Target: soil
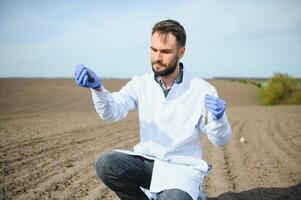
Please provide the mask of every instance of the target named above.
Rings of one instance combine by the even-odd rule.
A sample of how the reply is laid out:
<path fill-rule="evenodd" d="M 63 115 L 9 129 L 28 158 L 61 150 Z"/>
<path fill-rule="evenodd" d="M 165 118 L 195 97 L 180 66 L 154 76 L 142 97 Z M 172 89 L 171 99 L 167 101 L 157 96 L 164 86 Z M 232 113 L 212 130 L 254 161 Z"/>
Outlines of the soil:
<path fill-rule="evenodd" d="M 95 162 L 101 153 L 111 151 L 116 148 L 130 150 L 139 140 L 137 112 L 130 112 L 126 118 L 116 123 L 106 123 L 100 119 L 94 109 L 89 89 L 79 88 L 72 79 L 27 79 L 1 78 L 0 84 L 0 199 L 89 199 L 118 200 L 115 195 L 97 179 L 95 172 Z M 204 185 L 208 199 L 248 199 L 301 199 L 301 106 L 261 106 L 258 101 L 256 87 L 232 81 L 214 80 L 210 81 L 217 89 L 221 98 L 225 99 L 227 103 L 227 114 L 232 127 L 233 135 L 230 142 L 223 148 L 218 148 L 209 142 L 205 134 L 200 138 L 204 154 L 204 159 L 213 165 L 213 169 L 205 179 Z M 104 85 L 111 91 L 119 90 L 128 80 L 103 80 Z M 241 137 L 245 137 L 245 143 L 240 142 Z"/>

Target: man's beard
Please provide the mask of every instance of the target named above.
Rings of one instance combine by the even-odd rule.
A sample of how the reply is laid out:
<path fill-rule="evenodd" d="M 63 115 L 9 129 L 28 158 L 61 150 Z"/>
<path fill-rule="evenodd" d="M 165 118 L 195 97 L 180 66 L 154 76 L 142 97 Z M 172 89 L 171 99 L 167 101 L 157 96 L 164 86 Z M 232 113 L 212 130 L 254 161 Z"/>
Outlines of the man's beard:
<path fill-rule="evenodd" d="M 160 71 L 155 71 L 154 66 L 156 64 L 160 65 L 164 64 L 163 63 L 159 61 L 160 62 L 152 62 L 152 69 L 155 75 L 158 76 L 167 76 L 173 73 L 175 70 L 177 66 L 178 62 L 178 57 L 174 60 L 175 62 L 167 66 L 167 68 L 166 65 L 162 65 L 165 66 L 166 68 L 164 69 L 166 70 Z"/>

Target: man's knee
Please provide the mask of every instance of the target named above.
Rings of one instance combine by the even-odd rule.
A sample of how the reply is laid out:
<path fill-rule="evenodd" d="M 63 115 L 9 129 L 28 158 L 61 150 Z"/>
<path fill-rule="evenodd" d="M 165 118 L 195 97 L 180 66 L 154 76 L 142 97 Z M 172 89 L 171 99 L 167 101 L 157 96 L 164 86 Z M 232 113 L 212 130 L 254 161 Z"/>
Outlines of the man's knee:
<path fill-rule="evenodd" d="M 105 183 L 107 182 L 110 172 L 110 171 L 114 165 L 115 159 L 116 159 L 114 153 L 113 151 L 113 153 L 109 153 L 101 155 L 99 159 L 96 162 L 96 173 L 99 179 L 103 181 Z"/>
<path fill-rule="evenodd" d="M 186 200 L 192 200 L 192 198 L 187 192 L 177 189 L 168 189 L 170 190 L 165 190 L 159 193 L 158 196 L 158 200 L 179 200 L 177 199 Z"/>

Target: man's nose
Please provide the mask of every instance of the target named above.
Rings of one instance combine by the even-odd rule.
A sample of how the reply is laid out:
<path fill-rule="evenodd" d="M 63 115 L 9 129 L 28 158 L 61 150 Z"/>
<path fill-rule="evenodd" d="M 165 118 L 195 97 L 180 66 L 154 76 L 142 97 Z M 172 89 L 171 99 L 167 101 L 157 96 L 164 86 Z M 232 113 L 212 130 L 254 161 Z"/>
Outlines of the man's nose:
<path fill-rule="evenodd" d="M 161 61 L 162 59 L 162 54 L 159 50 L 157 53 L 156 51 L 155 58 L 156 61 Z"/>

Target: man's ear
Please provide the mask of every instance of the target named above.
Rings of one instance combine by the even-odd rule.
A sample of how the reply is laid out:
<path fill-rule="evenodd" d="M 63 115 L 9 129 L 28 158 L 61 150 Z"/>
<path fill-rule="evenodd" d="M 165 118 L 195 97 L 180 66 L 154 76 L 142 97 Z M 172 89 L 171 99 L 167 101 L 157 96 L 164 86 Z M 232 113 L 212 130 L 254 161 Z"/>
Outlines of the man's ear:
<path fill-rule="evenodd" d="M 185 47 L 180 47 L 179 52 L 178 50 L 179 58 L 180 59 L 184 56 L 185 52 Z"/>

